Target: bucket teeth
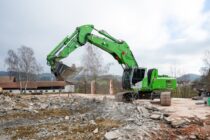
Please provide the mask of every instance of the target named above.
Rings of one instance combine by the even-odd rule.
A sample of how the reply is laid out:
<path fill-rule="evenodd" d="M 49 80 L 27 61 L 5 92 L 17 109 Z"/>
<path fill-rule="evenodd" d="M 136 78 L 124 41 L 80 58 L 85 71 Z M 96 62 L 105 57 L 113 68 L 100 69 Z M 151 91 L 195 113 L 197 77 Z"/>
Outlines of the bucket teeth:
<path fill-rule="evenodd" d="M 133 98 L 134 100 L 133 93 L 131 92 L 126 91 L 124 92 L 120 92 L 115 95 L 115 100 L 118 102 L 132 102 Z"/>

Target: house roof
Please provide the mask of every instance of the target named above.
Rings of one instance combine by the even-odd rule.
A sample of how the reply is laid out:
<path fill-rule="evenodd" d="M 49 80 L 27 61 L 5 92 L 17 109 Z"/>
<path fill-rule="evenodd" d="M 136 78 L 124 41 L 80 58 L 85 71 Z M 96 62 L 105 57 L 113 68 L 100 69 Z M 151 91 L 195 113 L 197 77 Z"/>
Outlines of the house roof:
<path fill-rule="evenodd" d="M 63 81 L 37 81 L 35 82 L 38 88 L 39 87 L 52 87 L 52 86 L 56 87 L 60 87 L 65 86 L 65 82 Z"/>
<path fill-rule="evenodd" d="M 8 82 L 15 82 L 15 77 L 13 76 L 0 76 L 0 83 L 5 82 L 3 83 Z"/>
<path fill-rule="evenodd" d="M 1 82 L 0 85 L 0 87 L 4 89 L 7 88 L 15 89 L 19 88 L 19 85 L 15 82 Z"/>

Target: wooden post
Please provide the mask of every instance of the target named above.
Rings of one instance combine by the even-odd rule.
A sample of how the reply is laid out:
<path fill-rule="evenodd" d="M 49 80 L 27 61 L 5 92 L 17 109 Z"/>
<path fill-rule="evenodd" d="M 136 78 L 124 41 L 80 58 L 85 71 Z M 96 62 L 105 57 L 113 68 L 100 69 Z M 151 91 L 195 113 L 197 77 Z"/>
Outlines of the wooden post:
<path fill-rule="evenodd" d="M 84 83 L 86 84 L 84 86 L 85 90 L 85 94 L 87 94 L 87 82 L 86 79 Z"/>
<path fill-rule="evenodd" d="M 91 80 L 91 94 L 96 94 L 96 83 L 94 79 L 92 82 Z"/>
<path fill-rule="evenodd" d="M 110 80 L 109 87 L 109 89 L 110 95 L 114 95 L 114 89 L 113 80 Z"/>

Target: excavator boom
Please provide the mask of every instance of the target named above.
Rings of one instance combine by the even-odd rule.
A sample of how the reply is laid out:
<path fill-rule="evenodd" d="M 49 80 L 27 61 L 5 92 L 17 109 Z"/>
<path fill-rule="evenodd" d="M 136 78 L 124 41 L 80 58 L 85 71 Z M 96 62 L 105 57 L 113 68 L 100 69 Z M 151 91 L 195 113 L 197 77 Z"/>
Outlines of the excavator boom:
<path fill-rule="evenodd" d="M 112 55 L 118 62 L 119 64 L 123 65 L 124 68 L 129 68 L 138 67 L 138 65 L 129 47 L 125 41 L 121 41 L 116 39 L 103 30 L 99 30 L 95 29 L 93 25 L 82 25 L 84 26 L 77 27 L 73 34 L 64 38 L 49 54 L 47 57 L 47 62 L 51 67 L 51 71 L 59 78 L 57 78 L 62 80 L 65 78 L 62 78 L 74 72 L 74 70 L 67 66 L 61 63 L 60 60 L 61 60 L 67 57 L 72 52 L 79 47 L 80 47 L 88 43 L 92 44 L 98 47 Z M 92 33 L 93 30 L 97 32 L 97 33 L 102 36 L 98 36 Z"/>

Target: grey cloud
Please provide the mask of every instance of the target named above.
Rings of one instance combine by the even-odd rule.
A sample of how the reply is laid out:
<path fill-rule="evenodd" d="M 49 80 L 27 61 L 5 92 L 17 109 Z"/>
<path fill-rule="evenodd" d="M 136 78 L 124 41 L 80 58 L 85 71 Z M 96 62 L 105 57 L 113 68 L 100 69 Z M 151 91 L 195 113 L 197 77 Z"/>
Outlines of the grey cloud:
<path fill-rule="evenodd" d="M 103 1 L 94 0 L 86 1 L 76 1 L 62 0 L 58 1 L 54 0 L 46 0 L 44 1 L 40 0 L 32 1 L 22 0 L 14 1 L 2 0 L 0 3 L 0 49 L 1 47 L 0 56 L 0 70 L 5 70 L 3 63 L 6 53 L 8 49 L 16 49 L 22 45 L 25 45 L 33 48 L 38 61 L 45 67 L 45 71 L 49 71 L 49 67 L 46 64 L 46 56 L 54 47 L 61 40 L 68 34 L 73 32 L 76 27 L 82 24 L 92 23 L 97 27 L 105 29 L 114 36 L 121 38 L 129 42 L 134 38 L 125 33 L 134 21 L 126 21 L 126 12 L 129 16 L 134 13 L 129 13 L 130 9 L 134 9 L 138 19 L 138 9 L 141 2 L 137 1 L 132 2 L 119 0 L 115 1 L 111 0 Z M 142 67 L 151 67 L 164 64 L 175 63 L 179 64 L 179 60 L 176 57 L 172 58 L 168 58 L 164 55 L 172 55 L 176 56 L 181 55 L 191 55 L 200 53 L 205 49 L 209 48 L 210 41 L 207 40 L 203 42 L 196 42 L 172 43 L 168 44 L 157 50 L 153 51 L 145 49 L 146 46 L 142 46 L 136 41 L 131 48 L 133 50 L 137 60 Z M 84 47 L 77 50 L 70 56 L 64 60 L 69 65 L 73 63 L 80 64 L 80 59 L 83 53 Z M 117 74 L 122 72 L 121 68 L 113 58 L 104 52 L 102 52 L 103 56 L 106 57 L 106 62 L 114 62 L 115 65 L 110 69 Z M 119 17 L 124 18 L 126 23 L 124 27 L 120 25 L 123 23 L 119 23 Z M 142 48 L 136 49 L 137 46 L 141 46 Z M 176 29 L 173 33 L 177 33 Z M 139 50 L 143 50 L 140 53 Z"/>
<path fill-rule="evenodd" d="M 203 41 L 196 42 L 192 40 L 190 40 L 182 42 L 174 43 L 170 43 L 166 45 L 162 48 L 161 47 L 160 51 L 166 54 L 183 55 L 192 55 L 196 54 L 201 53 L 205 50 L 210 49 L 210 38 L 208 39 L 207 39 Z"/>

